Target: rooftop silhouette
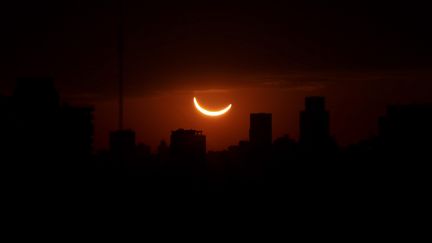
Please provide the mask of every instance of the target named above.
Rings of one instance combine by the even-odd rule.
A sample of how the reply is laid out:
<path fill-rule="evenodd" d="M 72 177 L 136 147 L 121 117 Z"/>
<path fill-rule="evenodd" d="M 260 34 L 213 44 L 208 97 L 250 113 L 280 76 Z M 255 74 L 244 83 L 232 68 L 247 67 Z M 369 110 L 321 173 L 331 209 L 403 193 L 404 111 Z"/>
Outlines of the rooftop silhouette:
<path fill-rule="evenodd" d="M 205 157 L 206 151 L 206 137 L 202 131 L 178 129 L 179 130 L 172 131 L 171 134 L 170 144 L 171 154 L 182 159 L 195 160 L 203 161 Z"/>
<path fill-rule="evenodd" d="M 330 116 L 328 112 L 325 107 L 325 97 L 312 96 L 314 97 L 305 97 L 305 110 L 300 113 L 300 137 L 299 141 L 306 149 L 321 150 L 328 150 L 331 142 L 330 129 Z"/>
<path fill-rule="evenodd" d="M 250 117 L 249 140 L 253 146 L 261 147 L 264 146 L 270 146 L 272 142 L 272 114 L 268 113 L 253 113 L 249 115 L 251 116 Z"/>

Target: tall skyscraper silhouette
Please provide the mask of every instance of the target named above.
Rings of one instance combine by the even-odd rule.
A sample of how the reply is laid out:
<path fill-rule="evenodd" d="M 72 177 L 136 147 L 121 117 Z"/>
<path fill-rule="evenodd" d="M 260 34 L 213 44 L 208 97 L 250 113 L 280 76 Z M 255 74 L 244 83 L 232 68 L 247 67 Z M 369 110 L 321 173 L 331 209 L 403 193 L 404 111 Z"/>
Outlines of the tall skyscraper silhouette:
<path fill-rule="evenodd" d="M 249 139 L 252 146 L 268 146 L 272 144 L 272 114 L 270 113 L 253 113 L 251 114 L 250 115 L 250 120 Z"/>
<path fill-rule="evenodd" d="M 318 96 L 314 96 L 310 97 L 305 97 L 305 110 L 301 112 L 300 117 L 300 143 L 307 146 L 319 146 L 330 143 L 329 118 L 329 113 L 325 107 L 325 98 Z"/>

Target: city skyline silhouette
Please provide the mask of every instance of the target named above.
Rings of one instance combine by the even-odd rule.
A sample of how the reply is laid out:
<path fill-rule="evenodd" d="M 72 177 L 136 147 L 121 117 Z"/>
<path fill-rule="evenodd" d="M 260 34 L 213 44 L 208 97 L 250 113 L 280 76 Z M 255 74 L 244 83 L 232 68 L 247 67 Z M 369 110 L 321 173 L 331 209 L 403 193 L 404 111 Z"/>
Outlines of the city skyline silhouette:
<path fill-rule="evenodd" d="M 280 195 L 320 203 L 328 198 L 364 201 L 402 196 L 427 192 L 432 144 L 432 36 L 429 30 L 432 19 L 426 3 L 379 3 L 375 1 L 328 3 L 281 1 L 244 2 L 238 1 L 179 1 L 168 3 L 131 0 L 86 1 L 78 0 L 69 2 L 43 0 L 6 3 L 0 24 L 4 38 L 0 39 L 0 158 L 5 180 L 14 192 L 42 190 L 55 197 L 61 192 L 115 195 L 125 192 L 147 199 L 154 195 L 184 195 L 200 193 L 211 195 Z M 201 106 L 215 111 L 226 107 L 226 112 L 218 116 L 208 116 L 198 111 Z"/>
<path fill-rule="evenodd" d="M 90 128 L 89 132 L 89 138 L 86 146 L 89 153 L 93 153 L 107 149 L 111 150 L 115 147 L 126 145 L 131 146 L 143 142 L 136 139 L 136 132 L 130 129 L 122 130 L 113 130 L 109 136 L 109 146 L 105 148 L 95 148 L 93 138 L 94 134 L 93 125 L 95 109 L 91 106 L 72 106 L 63 100 L 57 91 L 53 79 L 44 77 L 27 77 L 18 79 L 12 96 L 2 96 L 2 105 L 5 112 L 6 121 L 11 121 L 8 117 L 8 113 L 16 109 L 20 112 L 29 113 L 30 116 L 43 115 L 53 115 L 48 112 L 57 112 L 58 109 L 70 110 L 77 109 L 87 113 L 86 118 Z M 329 142 L 337 144 L 331 134 L 329 113 L 326 109 L 326 99 L 322 96 L 310 96 L 304 98 L 304 109 L 298 111 L 299 115 L 299 137 L 296 142 L 300 144 L 310 144 L 312 147 L 314 143 L 323 144 Z M 245 129 L 249 134 L 248 141 L 252 144 L 273 144 L 277 139 L 289 136 L 288 134 L 284 134 L 278 137 L 273 138 L 273 134 L 272 129 L 273 125 L 271 113 L 250 113 L 249 129 Z M 349 146 L 368 139 L 372 137 L 382 136 L 386 120 L 384 116 L 401 113 L 403 114 L 420 116 L 424 111 L 425 121 L 416 116 L 412 125 L 414 130 L 415 122 L 427 124 L 428 121 L 427 116 L 431 103 L 420 103 L 418 104 L 405 104 L 395 105 L 389 104 L 386 110 L 386 114 L 377 117 L 377 122 L 378 132 L 369 137 L 364 137 Z M 193 127 L 186 128 L 176 127 L 166 133 L 171 132 L 171 139 L 176 130 L 194 133 L 197 132 L 205 134 L 205 131 L 195 131 Z M 39 111 L 32 111 L 32 109 L 42 109 Z M 13 118 L 17 118 L 17 115 L 12 115 Z M 238 142 L 244 138 L 238 138 Z M 161 138 L 159 141 L 165 140 Z M 206 148 L 203 152 L 207 152 Z M 229 147 L 221 149 L 224 150 Z"/>
<path fill-rule="evenodd" d="M 304 109 L 300 111 L 300 137 L 298 141 L 286 136 L 272 138 L 272 128 L 273 118 L 271 113 L 250 113 L 249 140 L 241 140 L 221 151 L 207 151 L 206 144 L 209 138 L 204 131 L 180 128 L 172 130 L 169 142 L 161 140 L 156 152 L 151 151 L 150 146 L 140 143 L 136 139 L 136 132 L 132 130 L 117 130 L 109 133 L 110 147 L 106 150 L 95 150 L 93 144 L 94 126 L 93 107 L 79 107 L 60 103 L 61 97 L 55 89 L 53 78 L 19 78 L 12 96 L 1 96 L 0 151 L 3 169 L 9 176 L 20 178 L 21 183 L 42 183 L 46 180 L 56 182 L 42 185 L 49 188 L 64 187 L 80 188 L 101 183 L 106 184 L 105 190 L 111 190 L 110 183 L 122 183 L 115 185 L 130 190 L 143 190 L 154 193 L 273 193 L 290 188 L 297 190 L 306 190 L 331 187 L 335 190 L 344 190 L 351 188 L 358 190 L 368 189 L 375 194 L 380 187 L 390 182 L 389 193 L 399 191 L 401 183 L 406 186 L 420 186 L 429 166 L 432 130 L 432 104 L 389 105 L 386 112 L 377 121 L 379 133 L 343 148 L 332 138 L 329 126 L 331 120 L 324 96 L 304 97 Z M 292 182 L 303 181 L 302 185 L 292 188 Z"/>
<path fill-rule="evenodd" d="M 249 113 L 270 112 L 276 118 L 273 127 L 273 137 L 288 135 L 296 139 L 300 137 L 298 111 L 303 108 L 303 99 L 307 96 L 325 96 L 328 107 L 333 113 L 330 125 L 333 137 L 344 146 L 378 133 L 377 118 L 384 113 L 388 104 L 399 104 L 431 102 L 429 89 L 432 76 L 430 69 L 431 37 L 426 31 L 430 17 L 422 3 L 408 4 L 395 3 L 391 5 L 366 1 L 360 5 L 346 3 L 342 4 L 293 2 L 249 3 L 221 1 L 211 7 L 207 4 L 190 2 L 164 4 L 155 2 L 149 3 L 133 0 L 117 0 L 88 3 L 82 0 L 67 4 L 49 0 L 43 0 L 37 3 L 26 1 L 22 4 L 8 3 L 4 17 L 4 35 L 14 37 L 1 39 L 3 69 L 0 85 L 0 92 L 10 96 L 17 77 L 54 77 L 57 88 L 68 103 L 80 105 L 93 105 L 95 109 L 95 146 L 100 149 L 109 147 L 109 132 L 119 128 L 119 92 L 124 93 L 124 128 L 136 130 L 137 141 L 148 144 L 154 152 L 161 138 L 169 140 L 170 130 L 180 127 L 204 130 L 211 139 L 206 146 L 212 150 L 222 150 L 238 139 L 248 139 L 248 131 L 239 127 L 247 126 Z M 202 103 L 210 107 L 233 102 L 234 110 L 226 116 L 214 121 L 204 119 L 194 113 L 191 98 L 198 95 Z M 157 124 L 161 129 L 152 129 L 152 124 Z M 119 89 L 119 77 L 124 82 Z M 181 117 L 176 114 L 188 114 Z"/>

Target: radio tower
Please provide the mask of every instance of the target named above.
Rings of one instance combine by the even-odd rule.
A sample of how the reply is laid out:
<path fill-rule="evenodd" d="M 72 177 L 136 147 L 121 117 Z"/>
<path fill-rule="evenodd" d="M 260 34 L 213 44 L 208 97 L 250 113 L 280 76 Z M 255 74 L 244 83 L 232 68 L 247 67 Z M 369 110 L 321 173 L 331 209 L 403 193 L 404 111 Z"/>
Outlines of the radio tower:
<path fill-rule="evenodd" d="M 124 12 L 122 0 L 118 0 L 117 2 L 118 12 L 118 38 L 117 42 L 118 46 L 117 48 L 118 54 L 117 52 L 118 64 L 118 99 L 119 97 L 118 103 L 119 101 L 118 108 L 118 128 L 119 130 L 123 130 L 123 113 L 124 105 L 123 88 L 124 76 L 123 72 L 124 66 Z"/>
<path fill-rule="evenodd" d="M 130 129 L 124 129 L 124 60 L 124 17 L 124 13 L 125 9 L 122 0 L 117 0 L 117 6 L 118 16 L 117 20 L 118 24 L 117 35 L 117 51 L 118 77 L 118 130 L 111 132 L 109 140 L 110 145 L 110 149 L 111 155 L 115 162 L 111 166 L 120 168 L 126 166 L 128 158 L 132 155 L 134 150 L 136 146 L 135 137 L 135 132 Z"/>

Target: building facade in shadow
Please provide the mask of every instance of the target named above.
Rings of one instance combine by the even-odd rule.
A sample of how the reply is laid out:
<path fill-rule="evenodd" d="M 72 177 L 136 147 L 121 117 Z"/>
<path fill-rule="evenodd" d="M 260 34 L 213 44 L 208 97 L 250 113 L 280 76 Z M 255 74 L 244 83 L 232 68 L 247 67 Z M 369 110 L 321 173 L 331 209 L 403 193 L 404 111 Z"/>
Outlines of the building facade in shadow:
<path fill-rule="evenodd" d="M 89 166 L 93 151 L 93 134 L 94 130 L 93 119 L 93 107 L 75 107 L 60 104 L 60 97 L 54 86 L 53 78 L 19 78 L 12 96 L 2 102 L 2 116 L 2 130 L 8 132 L 2 132 L 2 144 L 8 144 L 2 148 L 5 161 L 9 161 L 11 168 L 20 169 L 37 174 L 39 171 L 45 174 L 60 171 L 67 173 L 75 173 L 78 167 Z"/>
<path fill-rule="evenodd" d="M 171 132 L 170 141 L 170 153 L 173 158 L 178 159 L 184 161 L 190 161 L 201 162 L 205 160 L 206 150 L 206 136 L 201 132 L 203 131 L 191 130 L 179 129 Z"/>
<path fill-rule="evenodd" d="M 300 113 L 300 133 L 299 142 L 302 149 L 307 153 L 316 152 L 328 153 L 335 149 L 336 146 L 330 134 L 330 118 L 329 111 L 326 110 L 325 102 L 325 98 L 320 96 L 305 97 L 305 110 Z"/>
<path fill-rule="evenodd" d="M 132 130 L 117 130 L 110 133 L 109 138 L 109 144 L 110 164 L 106 165 L 109 167 L 116 168 L 126 168 L 135 160 L 136 150 L 136 133 Z"/>
<path fill-rule="evenodd" d="M 267 149 L 271 146 L 272 142 L 272 113 L 251 113 L 250 116 L 249 140 L 251 146 L 257 149 Z"/>
<path fill-rule="evenodd" d="M 381 146 L 380 150 L 385 153 L 387 158 L 393 161 L 394 164 L 402 159 L 404 164 L 411 164 L 423 161 L 423 163 L 428 163 L 427 160 L 431 158 L 432 140 L 432 104 L 410 104 L 408 105 L 393 105 L 388 107 L 386 115 L 380 118 L 379 123 L 379 137 Z"/>

